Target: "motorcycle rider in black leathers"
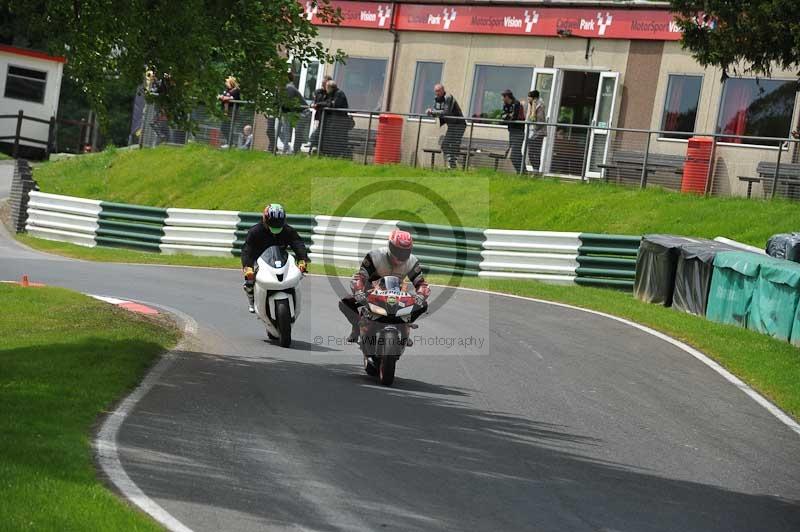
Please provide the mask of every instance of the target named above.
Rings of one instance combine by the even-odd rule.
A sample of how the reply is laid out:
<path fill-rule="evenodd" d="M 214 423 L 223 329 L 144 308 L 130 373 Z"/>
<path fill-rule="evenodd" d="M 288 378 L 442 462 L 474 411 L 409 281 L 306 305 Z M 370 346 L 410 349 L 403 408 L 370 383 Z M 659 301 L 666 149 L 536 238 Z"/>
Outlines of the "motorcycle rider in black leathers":
<path fill-rule="evenodd" d="M 305 244 L 295 229 L 286 223 L 286 214 L 284 208 L 279 204 L 270 204 L 264 209 L 261 222 L 253 226 L 249 230 L 242 248 L 241 257 L 244 279 L 244 290 L 248 297 L 250 314 L 255 312 L 254 301 L 254 291 L 255 277 L 254 264 L 264 251 L 270 247 L 277 245 L 283 248 L 290 247 L 293 251 L 297 259 L 297 265 L 301 272 L 305 273 L 310 262 Z"/>

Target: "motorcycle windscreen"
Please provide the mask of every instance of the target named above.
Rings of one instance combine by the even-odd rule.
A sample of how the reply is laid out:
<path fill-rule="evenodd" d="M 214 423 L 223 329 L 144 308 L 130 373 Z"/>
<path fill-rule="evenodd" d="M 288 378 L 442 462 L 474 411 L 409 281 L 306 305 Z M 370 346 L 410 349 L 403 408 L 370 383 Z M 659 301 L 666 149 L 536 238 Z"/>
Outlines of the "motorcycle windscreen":
<path fill-rule="evenodd" d="M 401 292 L 401 283 L 399 278 L 395 276 L 387 276 L 382 279 L 381 285 L 383 290 L 392 291 Z"/>
<path fill-rule="evenodd" d="M 279 246 L 270 246 L 260 257 L 270 266 L 274 268 L 282 268 L 288 262 L 288 252 Z"/>

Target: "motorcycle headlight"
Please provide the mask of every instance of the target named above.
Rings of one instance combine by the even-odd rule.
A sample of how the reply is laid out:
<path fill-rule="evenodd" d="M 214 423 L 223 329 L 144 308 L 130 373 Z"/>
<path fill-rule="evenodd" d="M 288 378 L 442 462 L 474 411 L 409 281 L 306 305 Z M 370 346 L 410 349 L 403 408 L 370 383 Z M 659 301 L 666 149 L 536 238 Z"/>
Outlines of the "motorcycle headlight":
<path fill-rule="evenodd" d="M 385 309 L 372 303 L 369 303 L 369 308 L 372 313 L 379 315 L 386 316 L 387 314 Z"/>

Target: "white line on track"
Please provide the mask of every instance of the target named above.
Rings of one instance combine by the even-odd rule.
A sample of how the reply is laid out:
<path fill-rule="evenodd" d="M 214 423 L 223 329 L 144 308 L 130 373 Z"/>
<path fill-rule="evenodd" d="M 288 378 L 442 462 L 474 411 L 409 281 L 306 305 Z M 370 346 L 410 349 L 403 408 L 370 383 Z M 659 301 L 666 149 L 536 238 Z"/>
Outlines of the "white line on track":
<path fill-rule="evenodd" d="M 190 528 L 179 521 L 140 489 L 126 473 L 120 461 L 117 443 L 117 436 L 123 422 L 137 404 L 150 390 L 174 362 L 177 357 L 173 351 L 164 355 L 146 376 L 139 386 L 119 404 L 117 408 L 105 419 L 95 441 L 95 446 L 99 463 L 104 472 L 122 494 L 126 498 L 168 529 L 177 532 L 192 532 Z M 175 315 L 182 321 L 184 333 L 188 335 L 195 335 L 198 329 L 197 323 L 193 318 L 178 310 L 152 303 L 140 302 L 154 307 L 160 308 Z M 185 339 L 176 349 L 181 349 Z"/>
<path fill-rule="evenodd" d="M 800 435 L 800 425 L 795 420 L 774 404 L 706 355 L 688 345 L 665 334 L 643 325 L 617 316 L 593 310 L 562 303 L 522 296 L 472 288 L 459 287 L 458 289 L 535 302 L 576 310 L 608 318 L 635 328 L 669 343 L 689 354 L 713 370 L 746 394 L 794 432 Z"/>

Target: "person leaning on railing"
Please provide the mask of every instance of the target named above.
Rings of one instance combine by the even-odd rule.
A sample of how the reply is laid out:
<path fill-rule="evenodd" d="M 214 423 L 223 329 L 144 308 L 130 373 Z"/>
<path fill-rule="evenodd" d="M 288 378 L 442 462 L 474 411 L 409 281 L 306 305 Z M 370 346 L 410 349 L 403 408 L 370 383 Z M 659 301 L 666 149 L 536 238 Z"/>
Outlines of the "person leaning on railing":
<path fill-rule="evenodd" d="M 326 86 L 327 97 L 324 101 L 317 104 L 318 109 L 327 109 L 321 123 L 322 127 L 320 153 L 324 155 L 346 158 L 352 158 L 352 149 L 348 141 L 348 133 L 354 126 L 353 118 L 346 111 L 335 111 L 339 109 L 349 109 L 349 104 L 346 96 L 334 80 L 329 80 Z"/>
<path fill-rule="evenodd" d="M 313 100 L 311 107 L 316 111 L 313 118 L 315 127 L 309 139 L 309 144 L 310 146 L 309 153 L 317 151 L 319 147 L 318 144 L 320 132 L 319 128 L 322 111 L 321 112 L 322 107 L 318 107 L 320 103 L 324 102 L 327 97 L 327 90 L 326 92 L 327 83 L 333 79 L 330 75 L 325 75 L 322 80 L 321 87 L 315 90 Z"/>
<path fill-rule="evenodd" d="M 451 94 L 447 94 L 443 85 L 439 83 L 434 86 L 434 93 L 435 97 L 433 107 L 427 109 L 427 114 L 438 118 L 440 126 L 447 124 L 447 130 L 442 141 L 442 153 L 447 162 L 449 168 L 454 169 L 457 165 L 457 158 L 460 151 L 460 147 L 465 131 L 466 127 L 461 108 L 456 100 Z"/>

